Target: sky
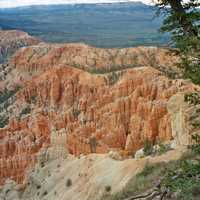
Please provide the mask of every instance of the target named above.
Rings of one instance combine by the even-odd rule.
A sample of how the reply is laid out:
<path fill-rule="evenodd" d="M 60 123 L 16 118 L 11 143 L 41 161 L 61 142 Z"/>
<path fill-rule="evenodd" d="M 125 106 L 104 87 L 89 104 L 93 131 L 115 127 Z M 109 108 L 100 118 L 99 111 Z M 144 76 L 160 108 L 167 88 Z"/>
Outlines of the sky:
<path fill-rule="evenodd" d="M 151 0 L 0 0 L 0 8 L 12 8 L 24 6 L 39 5 L 45 5 L 62 4 L 70 4 L 87 3 L 104 3 L 121 2 L 125 2 L 129 1 L 132 2 L 136 1 L 140 1 L 146 4 L 149 4 L 153 1 Z"/>

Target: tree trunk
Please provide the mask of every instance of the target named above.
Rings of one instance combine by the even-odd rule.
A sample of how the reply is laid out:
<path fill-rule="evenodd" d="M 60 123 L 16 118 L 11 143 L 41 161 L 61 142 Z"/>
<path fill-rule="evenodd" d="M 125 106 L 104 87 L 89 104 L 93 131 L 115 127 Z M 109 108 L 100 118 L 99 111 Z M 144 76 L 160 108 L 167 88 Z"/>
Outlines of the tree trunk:
<path fill-rule="evenodd" d="M 181 5 L 181 0 L 170 0 L 168 1 L 171 7 L 173 12 L 178 15 L 179 15 L 179 19 L 178 19 L 180 24 L 182 27 L 184 34 L 184 35 L 189 36 L 198 36 L 198 32 L 197 31 L 194 27 L 192 23 L 188 17 L 186 16 L 186 12 L 182 4 Z"/>

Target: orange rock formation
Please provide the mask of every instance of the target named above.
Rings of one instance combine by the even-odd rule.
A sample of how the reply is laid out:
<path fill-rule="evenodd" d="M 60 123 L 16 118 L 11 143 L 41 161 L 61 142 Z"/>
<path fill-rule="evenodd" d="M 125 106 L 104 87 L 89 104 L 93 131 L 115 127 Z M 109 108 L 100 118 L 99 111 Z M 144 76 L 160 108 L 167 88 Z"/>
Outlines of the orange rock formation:
<path fill-rule="evenodd" d="M 28 35 L 28 34 L 22 31 L 18 31 L 12 30 L 10 31 L 0 31 L 0 63 L 4 62 L 2 61 L 6 61 L 6 59 L 14 53 L 20 48 L 26 46 L 38 44 L 41 41 L 37 39 Z"/>
<path fill-rule="evenodd" d="M 195 90 L 195 86 L 187 82 L 180 80 L 170 79 L 155 68 L 169 68 L 178 59 L 174 57 L 173 63 L 166 49 L 148 48 L 134 48 L 119 50 L 112 50 L 98 49 L 84 45 L 49 45 L 43 44 L 38 46 L 23 48 L 17 52 L 11 62 L 15 67 L 5 81 L 9 85 L 20 84 L 21 88 L 16 94 L 16 98 L 10 109 L 11 111 L 9 124 L 4 128 L 0 130 L 0 184 L 3 184 L 7 178 L 12 178 L 18 182 L 22 182 L 28 169 L 32 168 L 37 161 L 37 155 L 41 149 L 51 146 L 56 145 L 64 147 L 71 153 L 75 155 L 93 153 L 105 153 L 111 150 L 121 150 L 132 153 L 141 148 L 146 140 L 154 142 L 158 139 L 168 141 L 172 139 L 171 120 L 170 115 L 167 110 L 167 103 L 170 97 L 181 91 Z M 102 74 L 94 73 L 94 67 L 109 70 L 118 70 L 114 72 Z M 22 115 L 22 110 L 28 106 L 30 107 L 30 113 L 26 113 Z M 83 68 L 90 72 L 88 72 L 76 68 Z M 134 63 L 137 56 L 137 64 Z"/>

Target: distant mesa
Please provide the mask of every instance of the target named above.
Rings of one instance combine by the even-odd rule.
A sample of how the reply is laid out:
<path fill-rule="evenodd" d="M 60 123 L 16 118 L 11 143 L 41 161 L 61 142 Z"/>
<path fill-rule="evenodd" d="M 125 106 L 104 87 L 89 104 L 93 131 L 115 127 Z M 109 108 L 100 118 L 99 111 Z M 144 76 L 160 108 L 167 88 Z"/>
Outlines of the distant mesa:
<path fill-rule="evenodd" d="M 135 3 L 141 2 L 145 4 L 150 4 L 153 2 L 150 0 L 140 0 L 142 1 L 134 0 L 77 0 L 79 1 L 73 0 L 28 0 L 30 1 L 24 0 L 19 0 L 21 1 L 15 0 L 1 0 L 0 3 L 0 8 L 12 8 L 28 6 L 41 5 L 54 5 L 71 4 L 96 4 L 111 3 L 115 3 L 132 2 L 137 2 Z"/>

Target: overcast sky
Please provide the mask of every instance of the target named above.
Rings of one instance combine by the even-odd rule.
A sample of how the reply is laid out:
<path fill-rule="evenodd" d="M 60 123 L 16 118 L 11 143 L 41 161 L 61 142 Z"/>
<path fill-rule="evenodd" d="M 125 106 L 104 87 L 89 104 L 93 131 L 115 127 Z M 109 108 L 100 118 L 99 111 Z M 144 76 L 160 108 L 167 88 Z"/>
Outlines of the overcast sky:
<path fill-rule="evenodd" d="M 37 5 L 42 5 L 59 4 L 67 4 L 84 3 L 101 3 L 112 2 L 135 1 L 139 1 L 137 0 L 0 0 L 0 8 L 8 8 L 24 6 Z M 148 4 L 152 2 L 152 0 L 140 0 L 144 3 Z"/>

